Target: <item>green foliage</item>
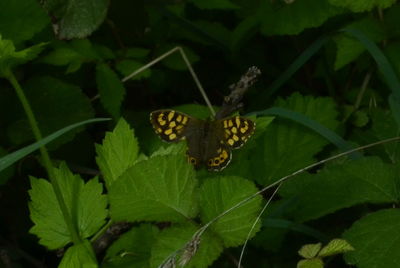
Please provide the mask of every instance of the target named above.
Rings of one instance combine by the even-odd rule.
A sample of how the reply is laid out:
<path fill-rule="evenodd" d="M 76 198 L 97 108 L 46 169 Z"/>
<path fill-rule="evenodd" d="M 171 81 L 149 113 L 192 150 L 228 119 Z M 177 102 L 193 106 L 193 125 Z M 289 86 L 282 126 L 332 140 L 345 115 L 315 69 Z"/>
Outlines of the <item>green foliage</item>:
<path fill-rule="evenodd" d="M 77 227 L 81 237 L 86 238 L 92 235 L 105 223 L 105 219 L 107 215 L 107 200 L 106 196 L 102 194 L 103 188 L 101 183 L 99 183 L 97 177 L 85 183 L 78 175 L 73 175 L 69 170 L 65 164 L 61 164 L 60 169 L 54 169 L 54 176 L 62 190 L 62 194 L 70 214 L 74 223 Z M 31 185 L 32 189 L 29 192 L 31 200 L 29 206 L 31 213 L 31 218 L 35 225 L 31 228 L 30 232 L 37 235 L 40 239 L 40 243 L 50 249 L 56 249 L 62 247 L 71 242 L 71 238 L 53 189 L 51 185 L 47 180 L 31 177 Z"/>
<path fill-rule="evenodd" d="M 359 268 L 397 267 L 399 253 L 397 248 L 400 142 L 388 142 L 304 169 L 305 167 L 362 145 L 396 137 L 400 135 L 400 68 L 399 31 L 400 3 L 394 0 L 266 0 L 111 1 L 105 0 L 2 0 L 0 6 L 0 204 L 2 211 L 0 236 L 2 242 L 0 266 L 14 267 L 158 267 L 166 263 L 189 267 L 228 267 L 237 262 L 241 246 L 245 245 L 243 267 L 343 267 L 351 265 Z M 255 121 L 256 132 L 242 148 L 232 151 L 232 160 L 222 172 L 211 173 L 204 169 L 195 170 L 186 160 L 187 142 L 166 146 L 155 134 L 149 121 L 149 112 L 160 109 L 174 109 L 203 120 L 212 118 L 179 50 L 157 62 L 157 58 L 177 46 L 183 48 L 216 112 L 234 87 L 245 88 L 246 81 L 236 84 L 250 66 L 258 66 L 263 73 L 246 94 L 232 114 L 240 114 Z M 110 116 L 114 119 L 108 124 L 87 124 L 106 120 L 92 118 Z M 277 180 L 288 178 L 272 198 Z M 237 207 L 242 201 L 258 192 L 264 186 L 267 190 Z M 130 79 L 125 78 L 145 66 L 150 66 Z M 26 210 L 27 190 L 29 194 L 29 216 Z M 199 147 L 208 150 L 210 146 L 202 141 Z M 61 261 L 50 249 L 62 254 Z M 119 226 L 132 226 L 126 231 Z M 263 204 L 268 204 L 261 216 Z"/>
<path fill-rule="evenodd" d="M 387 209 L 372 213 L 360 219 L 354 223 L 352 227 L 345 232 L 344 236 L 355 249 L 356 250 L 346 254 L 346 259 L 349 264 L 357 265 L 357 267 L 384 267 L 393 268 L 398 266 L 399 260 L 399 233 L 398 229 L 400 214 L 398 209 Z"/>

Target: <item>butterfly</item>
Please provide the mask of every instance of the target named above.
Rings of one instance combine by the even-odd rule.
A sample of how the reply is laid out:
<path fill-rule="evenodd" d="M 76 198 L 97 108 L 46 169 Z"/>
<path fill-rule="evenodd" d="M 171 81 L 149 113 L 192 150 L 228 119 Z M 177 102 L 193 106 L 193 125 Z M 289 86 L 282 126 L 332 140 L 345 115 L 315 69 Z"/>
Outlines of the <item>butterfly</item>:
<path fill-rule="evenodd" d="M 224 169 L 229 163 L 231 159 L 231 150 L 239 148 L 245 144 L 249 138 L 254 132 L 255 128 L 255 124 L 252 120 L 238 116 L 235 116 L 222 119 L 212 120 L 201 120 L 180 112 L 166 109 L 153 111 L 150 115 L 150 121 L 155 131 L 161 139 L 167 142 L 177 142 L 186 138 L 188 148 L 187 151 L 188 161 L 198 168 L 204 164 L 208 170 L 218 171 Z"/>

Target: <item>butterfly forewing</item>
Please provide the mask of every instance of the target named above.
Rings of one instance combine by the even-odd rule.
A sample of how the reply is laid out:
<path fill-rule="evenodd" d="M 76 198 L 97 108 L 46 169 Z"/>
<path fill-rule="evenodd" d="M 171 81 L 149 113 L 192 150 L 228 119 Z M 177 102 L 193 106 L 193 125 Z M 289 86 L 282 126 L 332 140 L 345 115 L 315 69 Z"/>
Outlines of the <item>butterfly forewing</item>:
<path fill-rule="evenodd" d="M 252 120 L 238 116 L 222 119 L 217 121 L 223 129 L 223 139 L 226 145 L 234 149 L 238 148 L 244 145 L 250 137 L 254 132 L 255 128 L 255 124 Z"/>
<path fill-rule="evenodd" d="M 150 115 L 150 120 L 155 131 L 159 135 L 161 139 L 167 142 L 176 142 L 184 138 L 186 129 L 190 122 L 193 118 L 183 113 L 172 110 L 159 110 L 153 111 Z"/>

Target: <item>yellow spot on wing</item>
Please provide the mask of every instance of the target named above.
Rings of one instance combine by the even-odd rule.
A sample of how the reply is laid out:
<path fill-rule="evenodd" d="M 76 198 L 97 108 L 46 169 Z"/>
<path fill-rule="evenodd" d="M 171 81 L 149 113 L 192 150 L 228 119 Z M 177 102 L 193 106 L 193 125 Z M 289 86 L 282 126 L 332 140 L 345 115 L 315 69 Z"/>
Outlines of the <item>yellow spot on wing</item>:
<path fill-rule="evenodd" d="M 234 134 L 232 138 L 234 139 L 232 140 L 239 141 L 239 137 L 235 135 Z"/>
<path fill-rule="evenodd" d="M 181 122 L 182 118 L 182 115 L 178 115 L 178 117 L 176 119 L 177 122 Z"/>
<path fill-rule="evenodd" d="M 237 133 L 237 128 L 236 127 L 232 127 L 231 129 L 232 133 L 235 133 L 233 134 Z"/>
<path fill-rule="evenodd" d="M 246 126 L 241 128 L 240 127 L 240 132 L 243 133 L 244 133 L 248 130 L 248 126 Z"/>
<path fill-rule="evenodd" d="M 179 130 L 183 128 L 183 125 L 178 125 L 176 128 L 176 130 Z"/>
<path fill-rule="evenodd" d="M 228 126 L 231 127 L 233 126 L 233 124 L 232 120 L 229 120 L 228 122 Z"/>
<path fill-rule="evenodd" d="M 178 136 L 174 133 L 173 132 L 170 136 L 169 134 L 169 139 L 172 140 L 176 138 Z"/>
<path fill-rule="evenodd" d="M 161 127 L 160 129 L 159 127 L 156 131 L 157 133 L 161 133 L 162 131 Z"/>
<path fill-rule="evenodd" d="M 236 117 L 235 121 L 236 119 L 236 126 L 239 127 L 240 127 L 240 121 L 241 123 L 240 118 L 241 117 L 237 116 Z"/>
<path fill-rule="evenodd" d="M 176 126 L 176 125 L 175 121 L 171 121 L 173 122 L 170 122 L 169 127 L 172 128 Z"/>
<path fill-rule="evenodd" d="M 182 122 L 183 125 L 185 125 L 188 120 L 188 117 L 184 116 Z"/>
<path fill-rule="evenodd" d="M 227 128 L 228 127 L 228 123 L 227 120 L 225 120 L 223 121 L 224 125 L 224 128 Z"/>
<path fill-rule="evenodd" d="M 161 119 L 162 120 L 159 119 L 158 121 L 161 126 L 164 126 L 166 123 L 166 121 Z"/>
<path fill-rule="evenodd" d="M 234 140 L 233 139 L 229 139 L 228 142 L 228 144 L 232 146 L 234 144 Z"/>
<path fill-rule="evenodd" d="M 169 135 L 173 132 L 172 129 L 168 129 L 166 130 L 165 130 L 164 134 L 167 135 Z"/>
<path fill-rule="evenodd" d="M 170 113 L 169 111 L 168 117 L 168 121 L 171 121 L 174 116 L 175 112 L 176 111 L 171 111 Z"/>

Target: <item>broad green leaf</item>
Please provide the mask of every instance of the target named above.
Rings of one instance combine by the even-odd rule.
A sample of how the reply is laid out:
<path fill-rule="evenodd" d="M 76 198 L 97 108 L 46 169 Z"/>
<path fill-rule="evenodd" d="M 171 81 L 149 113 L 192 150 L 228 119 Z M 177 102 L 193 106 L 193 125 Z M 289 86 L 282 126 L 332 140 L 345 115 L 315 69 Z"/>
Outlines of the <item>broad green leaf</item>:
<path fill-rule="evenodd" d="M 64 163 L 58 169 L 54 169 L 54 175 L 60 187 L 65 202 L 75 226 L 77 227 L 80 237 L 86 238 L 94 234 L 105 222 L 107 215 L 107 200 L 106 196 L 102 194 L 103 190 L 102 184 L 95 178 L 86 183 L 77 175 L 72 174 Z M 71 238 L 52 186 L 47 180 L 30 177 L 31 189 L 29 193 L 31 200 L 29 204 L 30 216 L 35 225 L 29 231 L 39 237 L 39 243 L 45 246 L 49 249 L 56 249 L 62 247 L 71 242 Z"/>
<path fill-rule="evenodd" d="M 208 10 L 208 9 L 212 10 L 215 9 L 228 10 L 233 9 L 237 9 L 240 7 L 229 0 L 204 0 L 200 1 L 196 0 L 189 0 L 189 2 L 190 2 L 196 6 L 198 8 L 204 10 Z"/>
<path fill-rule="evenodd" d="M 263 147 L 264 152 L 254 157 L 254 164 L 257 165 L 256 176 L 257 182 L 263 185 L 267 184 L 289 174 L 314 162 L 314 155 L 322 150 L 328 141 L 312 130 L 304 126 L 286 119 L 277 118 L 267 127 L 262 140 L 260 140 L 258 146 Z M 279 99 L 274 106 L 285 108 L 302 114 L 318 122 L 329 129 L 334 130 L 338 125 L 336 119 L 337 113 L 333 100 L 328 98 L 316 98 L 295 93 L 285 100 Z"/>
<path fill-rule="evenodd" d="M 58 38 L 63 39 L 83 38 L 89 35 L 98 28 L 105 18 L 107 13 L 107 9 L 109 4 L 109 0 L 80 0 L 82 1 L 70 0 L 63 1 L 55 0 L 48 0 L 43 3 L 43 7 L 47 10 L 48 13 L 52 15 L 53 21 L 53 28 Z"/>
<path fill-rule="evenodd" d="M 316 258 L 312 259 L 300 260 L 297 265 L 297 268 L 324 268 L 324 265 L 322 260 L 318 258 Z"/>
<path fill-rule="evenodd" d="M 298 252 L 299 255 L 305 258 L 309 259 L 313 258 L 317 255 L 320 250 L 322 246 L 321 243 L 317 243 L 315 244 L 311 244 L 303 245 Z"/>
<path fill-rule="evenodd" d="M 78 39 L 67 43 L 65 42 L 55 42 L 53 46 L 54 46 L 54 50 L 49 53 L 43 57 L 40 58 L 40 62 L 57 66 L 67 66 L 66 73 L 71 73 L 76 71 L 80 68 L 83 63 L 96 61 L 100 60 L 100 57 L 96 51 L 96 47 L 92 45 L 88 39 Z"/>
<path fill-rule="evenodd" d="M 337 52 L 335 61 L 334 65 L 335 71 L 350 63 L 357 59 L 366 49 L 359 41 L 352 37 L 348 35 L 343 33 L 339 33 L 334 39 L 336 43 L 337 47 Z M 354 22 L 347 26 L 355 28 L 365 33 L 368 38 L 375 42 L 379 42 L 385 37 L 384 30 L 378 21 L 372 18 L 368 17 L 359 21 Z"/>
<path fill-rule="evenodd" d="M 266 35 L 292 35 L 301 33 L 305 29 L 319 26 L 331 17 L 332 17 L 341 13 L 342 9 L 336 7 L 329 4 L 328 0 L 321 0 L 317 1 L 311 0 L 303 0 L 301 1 L 295 1 L 290 4 L 284 4 L 280 1 L 262 1 L 262 2 L 259 12 L 261 23 L 261 32 Z M 312 10 L 312 14 L 310 17 L 310 10 Z"/>
<path fill-rule="evenodd" d="M 319 257 L 325 257 L 340 254 L 345 253 L 349 251 L 353 251 L 354 249 L 346 240 L 340 239 L 333 239 L 325 246 L 324 246 L 318 254 Z"/>
<path fill-rule="evenodd" d="M 258 191 L 255 185 L 251 182 L 240 177 L 228 176 L 223 176 L 219 177 L 213 177 L 205 180 L 200 188 L 200 201 L 201 219 L 204 224 L 212 220 L 241 201 Z M 261 209 L 262 196 L 256 196 L 250 201 L 225 215 L 210 226 L 211 230 L 219 236 L 223 240 L 225 247 L 237 246 L 245 242 L 249 232 L 257 217 Z M 251 238 L 259 229 L 260 225 L 259 220 L 252 232 Z"/>
<path fill-rule="evenodd" d="M 370 11 L 374 8 L 381 8 L 381 9 L 389 7 L 394 4 L 397 0 L 328 0 L 330 4 L 340 7 L 346 8 L 354 12 L 361 12 Z"/>
<path fill-rule="evenodd" d="M 105 109 L 115 118 L 118 118 L 120 115 L 121 105 L 125 95 L 125 88 L 121 81 L 117 75 L 107 64 L 102 63 L 97 65 L 96 72 L 96 80 L 97 86 L 100 96 L 100 100 Z"/>
<path fill-rule="evenodd" d="M 36 150 L 50 142 L 54 140 L 65 133 L 75 128 L 89 123 L 106 121 L 111 119 L 103 118 L 99 118 L 97 119 L 93 119 L 80 122 L 66 127 L 59 130 L 37 142 L 34 143 L 21 149 L 7 155 L 1 158 L 0 159 L 0 172 L 17 161 L 21 159 Z"/>
<path fill-rule="evenodd" d="M 96 152 L 97 154 L 96 161 L 99 166 L 107 187 L 108 189 L 114 181 L 118 179 L 120 175 L 124 173 L 127 169 L 133 165 L 138 156 L 139 146 L 133 130 L 124 119 L 120 119 L 113 132 L 107 132 L 102 145 L 96 145 Z"/>
<path fill-rule="evenodd" d="M 159 234 L 158 228 L 152 225 L 144 224 L 134 228 L 120 236 L 118 240 L 113 243 L 108 249 L 105 258 L 105 260 L 102 267 L 117 267 L 121 268 L 142 267 L 144 268 L 149 267 L 149 263 L 151 255 L 151 249 Z"/>
<path fill-rule="evenodd" d="M 128 76 L 143 66 L 144 64 L 138 61 L 129 59 L 130 60 L 123 60 L 119 61 L 116 65 L 116 69 L 125 77 Z M 151 69 L 147 69 L 142 72 L 139 73 L 130 79 L 134 80 L 138 80 L 144 78 L 149 78 L 151 75 Z"/>
<path fill-rule="evenodd" d="M 355 250 L 345 254 L 345 259 L 348 264 L 355 265 L 360 268 L 378 267 L 393 268 L 399 267 L 400 261 L 400 209 L 388 209 L 375 212 L 368 215 L 355 222 L 342 236 L 353 246 Z"/>
<path fill-rule="evenodd" d="M 178 250 L 184 248 L 187 243 L 191 241 L 193 235 L 196 231 L 196 227 L 192 225 L 180 225 L 165 229 L 158 235 L 158 238 L 152 249 L 151 256 L 150 268 L 157 268 Z M 206 231 L 200 238 L 200 244 L 198 245 L 198 249 L 185 267 L 192 268 L 206 268 L 222 253 L 223 247 L 221 241 L 214 235 Z M 180 255 L 178 254 L 176 261 L 178 264 Z"/>
<path fill-rule="evenodd" d="M 10 72 L 13 68 L 17 66 L 25 63 L 33 59 L 44 49 L 45 43 L 41 43 L 22 50 L 17 52 L 16 53 L 15 48 L 13 42 L 9 40 L 2 39 L 0 34 L 0 77 L 8 77 Z"/>
<path fill-rule="evenodd" d="M 376 204 L 397 202 L 399 198 L 396 167 L 390 164 L 384 163 L 378 158 L 371 157 L 348 161 L 340 164 L 332 165 L 326 167 L 316 174 L 303 174 L 292 178 L 281 187 L 280 194 L 287 198 L 296 197 L 296 204 L 293 206 L 291 215 L 298 221 L 305 221 L 315 219 L 341 209 L 350 207 L 359 204 L 372 203 Z"/>
<path fill-rule="evenodd" d="M 124 172 L 112 185 L 109 190 L 109 194 L 111 218 L 116 221 L 158 221 L 162 222 L 169 221 L 176 222 L 185 221 L 195 216 L 198 212 L 195 193 L 197 182 L 193 168 L 187 161 L 183 154 L 156 156 L 139 162 Z"/>
<path fill-rule="evenodd" d="M 95 254 L 89 241 L 85 240 L 82 244 L 74 245 L 68 248 L 63 257 L 58 267 L 61 268 L 96 268 L 98 267 Z"/>
<path fill-rule="evenodd" d="M 28 81 L 23 87 L 26 95 L 29 100 L 39 125 L 39 127 L 43 135 L 47 135 L 67 125 L 88 119 L 93 117 L 94 113 L 90 101 L 86 95 L 82 92 L 80 88 L 74 85 L 66 83 L 53 77 L 42 77 L 38 76 Z M 11 141 L 16 144 L 24 143 L 33 139 L 33 135 L 28 123 L 26 117 L 21 108 L 19 115 L 20 119 L 10 126 L 8 130 L 8 134 Z M 72 139 L 76 133 L 84 128 L 76 128 L 51 145 L 56 146 Z"/>
<path fill-rule="evenodd" d="M 50 20 L 43 9 L 40 6 L 39 2 L 34 0 L 0 0 L 0 34 L 6 39 L 10 39 L 17 43 L 31 39 L 34 35 L 42 30 L 46 25 L 50 23 Z"/>

